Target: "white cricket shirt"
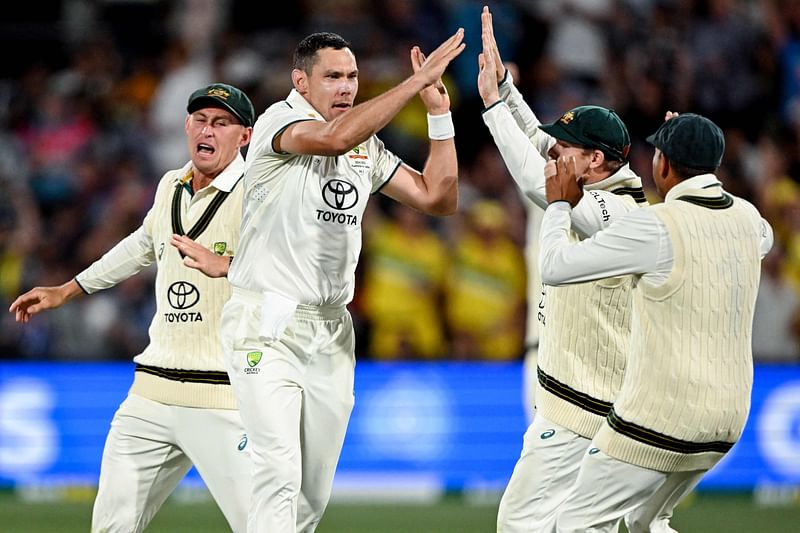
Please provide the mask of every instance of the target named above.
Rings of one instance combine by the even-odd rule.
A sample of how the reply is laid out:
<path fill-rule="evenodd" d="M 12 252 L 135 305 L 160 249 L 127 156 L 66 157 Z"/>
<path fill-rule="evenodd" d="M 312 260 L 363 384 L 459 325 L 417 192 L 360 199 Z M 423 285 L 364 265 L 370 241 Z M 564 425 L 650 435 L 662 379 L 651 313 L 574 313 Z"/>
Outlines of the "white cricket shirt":
<path fill-rule="evenodd" d="M 276 293 L 299 304 L 319 306 L 344 306 L 352 300 L 354 289 L 354 275 L 361 248 L 361 231 L 362 217 L 370 194 L 377 192 L 393 175 L 401 163 L 399 158 L 384 148 L 383 144 L 375 135 L 341 156 L 301 155 L 275 152 L 273 140 L 290 125 L 299 121 L 324 119 L 300 94 L 293 90 L 285 100 L 273 104 L 257 120 L 246 159 L 245 174 L 245 193 L 240 245 L 228 277 L 232 286 L 260 293 Z"/>

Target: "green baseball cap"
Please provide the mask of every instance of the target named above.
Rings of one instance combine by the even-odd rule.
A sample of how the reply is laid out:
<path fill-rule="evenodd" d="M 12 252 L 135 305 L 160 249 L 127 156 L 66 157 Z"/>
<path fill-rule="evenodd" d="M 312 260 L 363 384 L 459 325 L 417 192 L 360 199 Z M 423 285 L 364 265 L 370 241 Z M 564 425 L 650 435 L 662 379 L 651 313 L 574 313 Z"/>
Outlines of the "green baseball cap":
<path fill-rule="evenodd" d="M 191 94 L 188 101 L 187 110 L 190 114 L 202 108 L 210 107 L 223 109 L 228 111 L 238 118 L 241 123 L 247 127 L 252 127 L 254 124 L 255 113 L 254 108 L 250 100 L 244 92 L 233 86 L 222 83 L 215 83 L 199 89 L 198 89 Z"/>
<path fill-rule="evenodd" d="M 587 105 L 577 107 L 568 111 L 552 124 L 540 125 L 539 128 L 555 138 L 587 148 L 600 150 L 610 159 L 622 161 L 626 161 L 630 150 L 630 137 L 625 125 L 617 114 L 612 110 L 599 106 Z"/>
<path fill-rule="evenodd" d="M 685 113 L 663 122 L 655 133 L 646 138 L 646 141 L 663 152 L 670 161 L 692 169 L 714 172 L 721 164 L 725 148 L 724 134 L 721 129 L 712 121 L 702 116 L 691 113 Z"/>

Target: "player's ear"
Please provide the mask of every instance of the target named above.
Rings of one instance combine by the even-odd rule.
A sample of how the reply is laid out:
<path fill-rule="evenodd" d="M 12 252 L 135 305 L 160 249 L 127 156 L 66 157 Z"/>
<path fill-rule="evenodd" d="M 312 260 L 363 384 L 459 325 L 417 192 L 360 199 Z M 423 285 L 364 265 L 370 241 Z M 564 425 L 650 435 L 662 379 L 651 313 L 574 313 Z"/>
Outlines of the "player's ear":
<path fill-rule="evenodd" d="M 245 127 L 244 130 L 240 139 L 239 146 L 240 148 L 244 146 L 248 145 L 252 137 L 252 133 L 253 129 L 252 127 Z"/>
<path fill-rule="evenodd" d="M 293 69 L 292 74 L 292 81 L 295 89 L 302 95 L 306 94 L 308 91 L 308 78 L 306 72 L 302 70 L 298 69 Z"/>
<path fill-rule="evenodd" d="M 605 154 L 601 150 L 593 149 L 590 164 L 590 168 L 600 168 L 604 165 L 605 159 Z"/>

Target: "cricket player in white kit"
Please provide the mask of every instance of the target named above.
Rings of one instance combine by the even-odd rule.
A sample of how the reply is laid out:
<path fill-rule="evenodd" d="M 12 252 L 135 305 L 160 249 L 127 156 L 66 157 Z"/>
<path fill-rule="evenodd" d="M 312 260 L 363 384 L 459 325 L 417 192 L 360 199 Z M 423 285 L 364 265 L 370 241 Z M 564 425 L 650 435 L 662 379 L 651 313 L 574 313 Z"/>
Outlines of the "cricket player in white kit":
<path fill-rule="evenodd" d="M 547 180 L 548 205 L 541 229 L 541 274 L 544 282 L 553 285 L 574 284 L 612 276 L 633 275 L 635 279 L 631 345 L 623 384 L 607 417 L 583 459 L 577 480 L 557 514 L 557 532 L 616 532 L 620 519 L 654 496 L 671 509 L 739 439 L 747 419 L 753 376 L 751 342 L 753 313 L 760 276 L 760 261 L 772 246 L 773 236 L 771 228 L 751 203 L 727 193 L 713 173 L 720 165 L 724 150 L 724 134 L 712 121 L 698 115 L 684 114 L 666 121 L 648 141 L 656 147 L 653 163 L 653 181 L 665 201 L 623 216 L 604 230 L 577 244 L 568 238 L 572 209 L 584 196 L 574 162 L 560 157 L 556 174 Z"/>
<path fill-rule="evenodd" d="M 318 33 L 307 37 L 296 47 L 292 77 L 294 88 L 286 99 L 271 106 L 258 118 L 246 160 L 244 209 L 240 248 L 228 274 L 234 292 L 223 312 L 221 336 L 228 358 L 230 376 L 252 448 L 255 466 L 248 531 L 268 533 L 307 532 L 315 530 L 327 504 L 350 413 L 353 407 L 354 337 L 351 318 L 345 307 L 353 298 L 354 274 L 361 246 L 361 220 L 370 195 L 379 191 L 424 213 L 448 215 L 457 209 L 457 163 L 449 98 L 440 78 L 450 61 L 463 50 L 463 30 L 459 30 L 426 59 L 416 46 L 410 51 L 414 74 L 387 92 L 353 108 L 358 86 L 358 68 L 349 44 L 336 34 Z M 429 112 L 430 153 L 422 174 L 404 164 L 374 136 L 418 93 Z"/>
<path fill-rule="evenodd" d="M 547 530 L 555 519 L 555 513 L 575 480 L 584 454 L 607 414 L 622 382 L 630 334 L 630 277 L 609 276 L 609 278 L 570 287 L 553 287 L 543 284 L 535 297 L 535 312 L 540 324 L 535 389 L 535 415 L 523 439 L 522 451 L 499 505 L 497 527 L 499 533 L 527 533 Z M 546 208 L 545 172 L 555 172 L 555 158 L 574 154 L 587 183 L 583 199 L 576 205 L 571 222 L 570 240 L 577 241 L 605 228 L 614 220 L 647 204 L 640 180 L 627 163 L 630 141 L 626 127 L 613 111 L 597 106 L 581 106 L 567 112 L 553 124 L 543 125 L 527 105 L 502 64 L 493 33 L 490 11 L 485 7 L 482 16 L 483 53 L 480 58 L 479 91 L 486 107 L 483 118 L 513 178 L 524 194 L 539 207 Z M 669 514 L 656 515 L 648 506 L 639 511 L 648 528 L 662 527 L 650 523 L 648 517 L 668 525 Z"/>
<path fill-rule="evenodd" d="M 15 299 L 10 308 L 18 321 L 27 322 L 34 313 L 60 306 L 82 293 L 90 294 L 113 286 L 154 263 L 158 266 L 155 285 L 157 308 L 149 329 L 150 344 L 137 356 L 133 386 L 115 414 L 104 447 L 98 492 L 92 516 L 92 532 L 142 532 L 192 465 L 196 467 L 234 532 L 245 532 L 252 466 L 246 434 L 241 422 L 223 360 L 218 332 L 222 307 L 231 295 L 226 279 L 211 279 L 190 266 L 223 276 L 238 245 L 242 209 L 244 160 L 239 150 L 250 141 L 255 113 L 248 97 L 236 87 L 218 83 L 196 90 L 189 98 L 185 128 L 191 160 L 181 168 L 167 172 L 159 182 L 153 205 L 139 228 L 69 282 L 57 287 L 37 287 Z"/>

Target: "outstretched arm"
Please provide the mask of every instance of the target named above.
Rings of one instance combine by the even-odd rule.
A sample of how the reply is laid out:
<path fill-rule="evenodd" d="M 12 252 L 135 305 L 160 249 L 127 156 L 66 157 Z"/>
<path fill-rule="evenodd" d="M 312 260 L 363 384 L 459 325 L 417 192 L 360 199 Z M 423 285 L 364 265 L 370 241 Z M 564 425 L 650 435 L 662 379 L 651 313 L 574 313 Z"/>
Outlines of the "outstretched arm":
<path fill-rule="evenodd" d="M 460 29 L 437 48 L 414 74 L 390 90 L 357 106 L 329 122 L 313 121 L 303 121 L 290 125 L 274 142 L 274 148 L 279 151 L 296 154 L 307 154 L 331 156 L 344 154 L 353 147 L 369 138 L 391 121 L 410 99 L 424 89 L 436 83 L 441 77 L 449 63 L 462 52 L 465 46 L 463 42 L 464 30 Z"/>
<path fill-rule="evenodd" d="M 15 318 L 17 322 L 27 323 L 33 315 L 45 310 L 59 307 L 75 297 L 83 293 L 82 289 L 74 279 L 59 286 L 41 287 L 36 287 L 16 298 L 9 307 L 9 311 L 15 314 Z"/>
<path fill-rule="evenodd" d="M 499 98 L 507 104 L 515 121 L 542 155 L 545 155 L 552 141 L 551 137 L 538 128 L 541 123 L 529 106 L 524 100 L 521 94 L 514 84 L 514 78 L 511 73 L 512 68 L 507 68 L 501 57 L 493 31 L 493 21 L 489 8 L 485 6 L 481 16 L 482 34 L 486 34 L 488 38 L 488 45 L 487 52 L 492 54 L 495 67 Z"/>
<path fill-rule="evenodd" d="M 458 201 L 458 190 L 457 186 L 458 166 L 452 121 L 450 115 L 450 102 L 449 95 L 441 79 L 436 81 L 418 93 L 428 112 L 429 134 L 431 141 L 429 156 L 421 173 L 406 165 L 402 165 L 383 189 L 383 193 L 404 204 L 430 215 L 448 215 L 456 212 Z M 417 74 L 423 67 L 427 60 L 419 47 L 414 47 L 411 52 L 412 67 Z"/>

